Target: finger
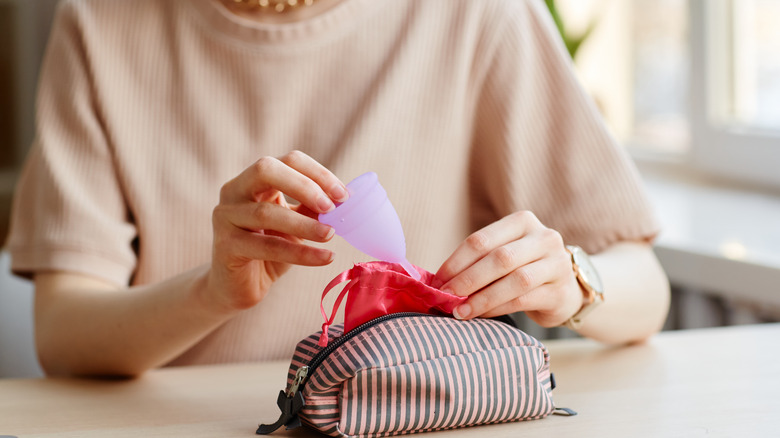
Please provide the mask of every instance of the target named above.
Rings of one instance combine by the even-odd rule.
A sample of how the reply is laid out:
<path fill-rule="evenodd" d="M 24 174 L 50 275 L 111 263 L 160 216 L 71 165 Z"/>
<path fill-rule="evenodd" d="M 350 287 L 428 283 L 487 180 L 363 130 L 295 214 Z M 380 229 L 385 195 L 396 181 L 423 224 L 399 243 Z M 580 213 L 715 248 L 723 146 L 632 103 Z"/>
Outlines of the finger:
<path fill-rule="evenodd" d="M 245 202 L 237 204 L 222 204 L 214 209 L 215 225 L 229 225 L 252 232 L 259 232 L 263 230 L 296 237 L 312 241 L 323 242 L 330 240 L 334 234 L 333 228 L 314 219 L 297 213 L 281 205 L 265 202 Z"/>
<path fill-rule="evenodd" d="M 281 161 L 311 179 L 323 189 L 332 200 L 339 202 L 343 202 L 347 200 L 349 195 L 345 185 L 333 173 L 320 163 L 306 154 L 300 151 L 294 150 L 282 157 Z"/>
<path fill-rule="evenodd" d="M 518 268 L 502 278 L 476 293 L 470 296 L 468 300 L 455 309 L 455 316 L 460 319 L 468 319 L 489 314 L 496 309 L 508 303 L 514 303 L 514 306 L 541 305 L 535 292 L 544 285 L 554 282 L 559 274 L 557 264 L 548 259 L 542 259 Z M 526 310 L 526 306 L 517 310 Z"/>
<path fill-rule="evenodd" d="M 492 251 L 481 259 L 458 274 L 440 288 L 458 296 L 468 296 L 484 288 L 497 280 L 502 278 L 524 265 L 537 261 L 545 255 L 539 251 L 538 240 L 532 234 L 521 239 L 510 242 Z"/>
<path fill-rule="evenodd" d="M 320 185 L 309 177 L 279 160 L 271 157 L 263 157 L 232 180 L 224 185 L 220 193 L 220 203 L 235 203 L 247 200 L 260 201 L 263 194 L 271 190 L 279 191 L 305 205 L 313 211 L 323 213 L 332 210 L 336 206 Z"/>
<path fill-rule="evenodd" d="M 244 230 L 235 229 L 227 239 L 218 239 L 215 243 L 216 251 L 226 251 L 238 257 L 254 260 L 259 260 L 308 266 L 321 266 L 330 263 L 334 256 L 331 251 L 306 245 L 295 239 L 291 239 L 275 235 L 249 232 Z"/>
<path fill-rule="evenodd" d="M 319 213 L 313 211 L 304 205 L 303 204 L 299 204 L 290 207 L 291 210 L 299 214 L 310 218 L 316 220 L 318 220 Z"/>
<path fill-rule="evenodd" d="M 511 300 L 496 307 L 478 316 L 484 318 L 491 318 L 497 316 L 519 312 L 527 311 L 529 306 L 534 308 L 536 304 L 552 301 L 547 299 L 555 293 L 555 286 L 548 284 L 539 286 L 521 298 Z M 560 322 L 564 322 L 564 318 Z"/>
<path fill-rule="evenodd" d="M 451 256 L 445 261 L 436 273 L 436 277 L 445 284 L 458 274 L 466 269 L 495 249 L 511 241 L 522 238 L 534 226 L 541 225 L 531 212 L 518 212 L 503 218 L 472 234 L 458 246 Z"/>

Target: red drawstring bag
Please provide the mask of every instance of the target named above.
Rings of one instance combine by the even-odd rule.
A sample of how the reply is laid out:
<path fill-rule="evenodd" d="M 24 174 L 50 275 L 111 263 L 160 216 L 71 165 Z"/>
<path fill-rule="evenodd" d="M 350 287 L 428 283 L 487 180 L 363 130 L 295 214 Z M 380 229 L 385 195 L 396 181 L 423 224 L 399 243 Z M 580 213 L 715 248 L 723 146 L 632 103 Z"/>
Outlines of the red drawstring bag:
<path fill-rule="evenodd" d="M 422 278 L 418 281 L 410 277 L 399 264 L 379 261 L 356 264 L 353 268 L 343 272 L 331 281 L 322 292 L 321 311 L 325 321 L 319 341 L 321 347 L 327 346 L 329 326 L 333 323 L 336 312 L 344 297 L 348 294 L 345 311 L 344 331 L 345 333 L 368 321 L 387 314 L 403 312 L 411 312 L 436 315 L 452 315 L 453 309 L 464 302 L 467 298 L 443 292 L 433 285 L 441 286 L 432 273 L 415 266 Z M 330 317 L 327 316 L 323 303 L 325 297 L 335 286 L 346 281 L 350 281 L 342 290 L 336 300 Z"/>

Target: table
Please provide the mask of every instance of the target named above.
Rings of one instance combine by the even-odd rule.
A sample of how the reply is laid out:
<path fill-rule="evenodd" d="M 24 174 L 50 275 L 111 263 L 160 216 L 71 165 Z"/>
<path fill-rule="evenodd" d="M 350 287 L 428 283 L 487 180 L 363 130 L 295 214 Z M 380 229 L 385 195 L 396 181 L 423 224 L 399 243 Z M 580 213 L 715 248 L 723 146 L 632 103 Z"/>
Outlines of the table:
<path fill-rule="evenodd" d="M 477 427 L 422 435 L 433 437 L 489 436 L 494 437 L 673 437 L 720 436 L 759 437 L 780 436 L 780 323 L 661 333 L 643 345 L 618 348 L 609 347 L 584 339 L 550 340 L 551 363 L 558 385 L 554 392 L 555 404 L 576 409 L 580 414 L 573 417 L 552 416 L 542 420 Z M 258 422 L 276 420 L 275 398 L 285 379 L 288 362 L 267 363 L 170 368 L 154 371 L 134 380 L 42 379 L 0 380 L 0 434 L 28 437 L 251 437 Z M 304 428 L 278 432 L 271 436 L 298 437 L 320 436 Z"/>

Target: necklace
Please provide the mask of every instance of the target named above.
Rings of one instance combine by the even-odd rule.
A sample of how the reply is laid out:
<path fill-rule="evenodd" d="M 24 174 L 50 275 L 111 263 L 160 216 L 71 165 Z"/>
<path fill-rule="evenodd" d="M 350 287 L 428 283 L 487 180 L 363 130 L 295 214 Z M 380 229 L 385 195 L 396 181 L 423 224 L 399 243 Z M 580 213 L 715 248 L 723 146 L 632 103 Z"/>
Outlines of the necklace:
<path fill-rule="evenodd" d="M 274 11 L 278 13 L 282 13 L 299 7 L 308 6 L 312 5 L 316 0 L 232 0 L 231 2 L 237 6 L 250 10 Z"/>

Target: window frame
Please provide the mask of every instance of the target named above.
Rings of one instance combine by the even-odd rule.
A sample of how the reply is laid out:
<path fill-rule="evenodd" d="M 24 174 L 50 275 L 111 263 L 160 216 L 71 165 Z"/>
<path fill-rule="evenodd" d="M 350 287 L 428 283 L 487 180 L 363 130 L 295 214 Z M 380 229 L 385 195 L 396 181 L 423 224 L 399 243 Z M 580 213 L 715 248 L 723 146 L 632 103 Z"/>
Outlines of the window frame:
<path fill-rule="evenodd" d="M 688 164 L 706 173 L 755 184 L 780 188 L 780 130 L 765 129 L 739 124 L 726 118 L 731 82 L 731 60 L 733 35 L 730 15 L 734 0 L 690 0 L 689 7 L 691 64 L 690 89 L 690 114 L 691 146 Z M 725 28 L 727 32 L 716 32 Z"/>

